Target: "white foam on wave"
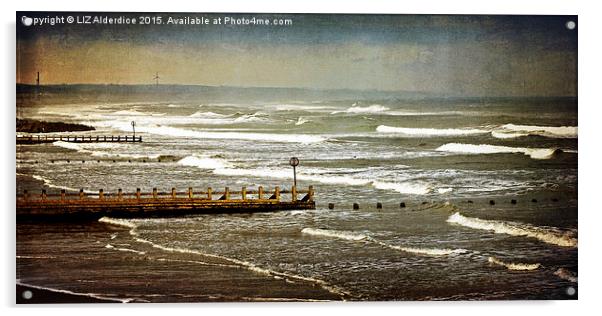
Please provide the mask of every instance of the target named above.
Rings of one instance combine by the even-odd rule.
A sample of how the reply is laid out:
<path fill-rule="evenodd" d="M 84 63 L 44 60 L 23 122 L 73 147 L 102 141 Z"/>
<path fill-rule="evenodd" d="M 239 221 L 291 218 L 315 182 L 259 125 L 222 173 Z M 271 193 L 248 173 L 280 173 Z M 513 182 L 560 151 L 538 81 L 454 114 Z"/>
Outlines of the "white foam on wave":
<path fill-rule="evenodd" d="M 295 123 L 296 126 L 299 126 L 304 124 L 310 122 L 310 120 L 308 120 L 300 116 L 296 122 Z"/>
<path fill-rule="evenodd" d="M 188 117 L 193 118 L 219 118 L 230 117 L 231 115 L 220 114 L 209 111 L 209 112 L 198 111 L 194 113 L 188 116 Z"/>
<path fill-rule="evenodd" d="M 489 257 L 487 262 L 498 265 L 503 266 L 510 270 L 525 271 L 529 271 L 538 269 L 541 265 L 540 263 L 528 264 L 530 263 L 512 263 L 504 262 L 494 257 Z"/>
<path fill-rule="evenodd" d="M 122 110 L 112 113 L 112 115 L 119 116 L 164 116 L 167 114 L 165 113 L 145 112 L 138 111 L 133 109 L 129 110 Z"/>
<path fill-rule="evenodd" d="M 188 156 L 178 161 L 179 164 L 186 166 L 192 166 L 197 167 L 203 169 L 221 169 L 233 167 L 230 163 L 223 159 L 217 158 L 202 157 L 192 156 Z"/>
<path fill-rule="evenodd" d="M 79 189 L 74 188 L 66 186 L 55 185 L 52 181 L 42 176 L 38 175 L 31 175 L 31 177 L 35 179 L 43 182 L 47 187 L 59 189 L 63 189 L 67 191 L 78 192 L 79 192 Z M 84 192 L 89 193 L 99 193 L 95 191 L 85 190 L 84 191 Z"/>
<path fill-rule="evenodd" d="M 562 231 L 556 228 L 548 227 L 539 227 L 523 223 L 491 220 L 485 220 L 477 218 L 466 217 L 455 211 L 447 220 L 448 223 L 456 224 L 475 229 L 492 231 L 499 234 L 506 234 L 514 236 L 522 236 L 534 238 L 547 243 L 565 247 L 577 247 L 577 238 L 575 238 L 573 233 L 569 231 Z"/>
<path fill-rule="evenodd" d="M 353 232 L 340 231 L 334 230 L 321 229 L 311 228 L 303 228 L 301 231 L 302 233 L 310 235 L 327 237 L 336 238 L 353 241 L 375 241 L 367 235 Z"/>
<path fill-rule="evenodd" d="M 130 252 L 142 255 L 146 254 L 146 252 L 135 250 L 133 249 L 116 247 L 110 244 L 107 244 L 104 248 L 111 249 L 124 252 Z"/>
<path fill-rule="evenodd" d="M 372 104 L 374 105 L 366 106 L 367 107 L 358 106 L 354 105 L 343 111 L 334 111 L 330 113 L 332 114 L 345 113 L 355 114 L 362 113 L 380 113 L 389 110 L 389 108 L 378 104 Z"/>
<path fill-rule="evenodd" d="M 170 136 L 188 138 L 211 139 L 229 139 L 274 142 L 293 143 L 316 143 L 324 141 L 328 139 L 320 135 L 302 134 L 279 134 L 243 132 L 213 132 L 201 131 L 165 126 L 139 126 L 136 131 L 153 134 Z M 115 127 L 117 127 L 125 131 L 129 129 L 125 124 L 121 124 Z"/>
<path fill-rule="evenodd" d="M 154 159 L 158 158 L 161 154 L 150 154 L 146 153 L 142 154 L 116 152 L 124 149 L 127 145 L 116 143 L 77 143 L 61 141 L 52 142 L 54 146 L 55 146 L 77 151 L 81 153 L 89 154 L 95 157 L 114 157 L 131 158 L 138 159 L 145 158 Z"/>
<path fill-rule="evenodd" d="M 226 160 L 218 158 L 191 156 L 187 156 L 179 161 L 178 163 L 185 166 L 191 166 L 203 169 L 212 170 L 214 174 L 229 176 L 242 176 L 265 177 L 279 179 L 288 179 L 292 178 L 291 172 L 284 170 L 277 170 L 266 168 L 238 168 Z M 329 176 L 317 174 L 312 174 L 298 173 L 296 179 L 329 184 L 335 184 L 357 186 L 365 186 L 370 185 L 377 189 L 384 190 L 392 190 L 404 194 L 424 195 L 433 192 L 432 188 L 426 184 L 410 183 L 399 183 L 378 181 L 362 178 L 356 178 L 348 176 Z"/>
<path fill-rule="evenodd" d="M 351 241 L 371 242 L 382 246 L 388 248 L 405 252 L 423 255 L 438 256 L 466 253 L 468 251 L 464 249 L 451 249 L 429 248 L 406 247 L 393 245 L 377 240 L 365 234 L 361 233 L 335 230 L 311 228 L 304 228 L 300 231 L 304 234 L 316 236 L 335 238 Z"/>
<path fill-rule="evenodd" d="M 372 186 L 378 189 L 383 190 L 391 190 L 396 191 L 399 193 L 406 194 L 425 195 L 433 192 L 432 187 L 423 184 L 411 183 L 397 183 L 377 181 L 373 181 Z"/>
<path fill-rule="evenodd" d="M 375 130 L 380 133 L 396 134 L 403 135 L 409 137 L 434 137 L 439 136 L 443 137 L 448 136 L 458 136 L 471 135 L 484 134 L 489 133 L 489 130 L 471 128 L 469 129 L 458 129 L 450 128 L 446 129 L 426 128 L 416 128 L 394 127 L 383 125 L 379 125 Z"/>
<path fill-rule="evenodd" d="M 577 138 L 578 134 L 578 127 L 574 126 L 560 126 L 556 127 L 548 126 L 520 125 L 510 124 L 506 124 L 499 127 L 506 131 L 515 132 L 513 133 L 507 133 L 508 138 L 514 137 L 518 137 L 530 135 L 538 135 L 547 137 L 558 138 Z"/>
<path fill-rule="evenodd" d="M 486 154 L 509 153 L 522 153 L 534 159 L 550 159 L 559 150 L 555 148 L 529 148 L 515 147 L 501 146 L 482 144 L 472 144 L 452 143 L 448 143 L 437 148 L 436 151 L 465 154 Z"/>
<path fill-rule="evenodd" d="M 102 217 L 99 222 L 130 228 L 129 233 L 137 242 L 148 244 L 154 248 L 168 252 L 172 252 L 188 254 L 194 254 L 226 261 L 247 269 L 256 273 L 277 278 L 281 278 L 297 280 L 313 283 L 334 294 L 344 297 L 352 297 L 351 293 L 349 293 L 335 286 L 333 286 L 324 281 L 319 279 L 286 273 L 272 270 L 260 267 L 250 262 L 233 258 L 226 257 L 218 255 L 206 253 L 199 251 L 185 248 L 164 246 L 142 238 L 137 231 L 137 225 L 130 221 L 106 217 Z"/>
<path fill-rule="evenodd" d="M 572 272 L 564 268 L 558 268 L 554 273 L 554 274 L 562 279 L 566 280 L 570 282 L 577 283 L 578 281 L 578 279 L 576 275 Z"/>

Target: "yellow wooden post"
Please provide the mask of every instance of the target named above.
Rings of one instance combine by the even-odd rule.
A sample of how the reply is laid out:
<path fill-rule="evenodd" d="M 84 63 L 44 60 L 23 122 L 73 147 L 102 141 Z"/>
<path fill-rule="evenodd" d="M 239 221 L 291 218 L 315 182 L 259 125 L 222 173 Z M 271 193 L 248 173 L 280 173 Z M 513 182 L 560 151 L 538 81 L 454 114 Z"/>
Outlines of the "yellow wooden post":
<path fill-rule="evenodd" d="M 279 201 L 280 199 L 280 190 L 278 186 L 276 186 L 275 189 L 274 195 L 276 200 Z"/>
<path fill-rule="evenodd" d="M 258 188 L 258 199 L 261 200 L 264 192 L 263 193 L 263 188 L 264 187 L 260 186 Z"/>
<path fill-rule="evenodd" d="M 140 200 L 141 196 L 141 190 L 142 189 L 138 188 L 136 190 L 136 196 L 137 200 Z"/>
<path fill-rule="evenodd" d="M 103 189 L 100 189 L 99 192 L 99 200 L 104 200 L 104 193 Z"/>
<path fill-rule="evenodd" d="M 246 200 L 246 187 L 243 186 L 241 189 L 241 192 L 242 200 Z"/>
<path fill-rule="evenodd" d="M 171 195 L 174 200 L 176 197 L 176 188 L 172 187 L 171 191 Z"/>
<path fill-rule="evenodd" d="M 79 199 L 82 200 L 84 199 L 84 191 L 82 187 L 79 191 Z"/>
<path fill-rule="evenodd" d="M 207 196 L 208 200 L 212 200 L 212 189 L 213 188 L 209 187 L 207 189 Z"/>
<path fill-rule="evenodd" d="M 193 191 L 192 187 L 189 187 L 188 190 L 188 196 L 191 200 L 193 197 Z"/>
<path fill-rule="evenodd" d="M 64 201 L 65 200 L 66 194 L 65 189 L 61 189 L 61 201 Z"/>
<path fill-rule="evenodd" d="M 120 187 L 118 190 L 118 200 L 122 200 L 123 194 L 122 190 Z"/>
<path fill-rule="evenodd" d="M 152 194 L 153 198 L 153 199 L 157 199 L 157 194 L 158 196 L 157 192 L 157 188 L 153 188 Z"/>
<path fill-rule="evenodd" d="M 308 200 L 309 202 L 313 202 L 314 193 L 314 189 L 312 185 L 310 185 L 308 189 Z"/>
<path fill-rule="evenodd" d="M 291 194 L 292 202 L 296 202 L 297 200 L 297 190 L 295 185 L 293 185 L 291 189 Z"/>
<path fill-rule="evenodd" d="M 225 200 L 229 200 L 230 198 L 230 196 L 229 187 L 225 187 L 225 192 L 224 194 Z"/>

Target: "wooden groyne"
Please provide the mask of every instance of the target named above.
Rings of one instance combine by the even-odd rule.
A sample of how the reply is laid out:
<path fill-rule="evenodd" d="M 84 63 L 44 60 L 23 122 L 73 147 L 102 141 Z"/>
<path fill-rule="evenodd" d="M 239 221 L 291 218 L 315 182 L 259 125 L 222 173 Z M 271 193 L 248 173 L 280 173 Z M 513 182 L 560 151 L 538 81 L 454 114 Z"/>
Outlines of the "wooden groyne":
<path fill-rule="evenodd" d="M 81 135 L 16 135 L 16 144 L 33 144 L 50 143 L 58 141 L 81 143 L 88 143 L 111 142 L 142 142 L 142 136 L 114 135 L 98 135 L 94 136 L 90 135 L 85 136 Z"/>
<path fill-rule="evenodd" d="M 151 192 L 143 192 L 139 189 L 132 193 L 126 193 L 119 189 L 112 193 L 106 192 L 101 188 L 98 193 L 87 193 L 82 190 L 78 193 L 66 193 L 65 189 L 58 194 L 49 194 L 44 190 L 39 194 L 32 194 L 26 191 L 17 195 L 17 219 L 25 219 L 48 218 L 60 220 L 79 219 L 92 219 L 104 216 L 127 217 L 170 217 L 193 214 L 248 212 L 266 212 L 284 210 L 292 210 L 315 209 L 314 194 L 313 186 L 309 186 L 307 190 L 297 190 L 294 185 L 290 191 L 282 190 L 278 187 L 266 192 L 261 185 L 255 190 L 248 190 L 243 186 L 240 191 L 232 191 L 227 187 L 222 191 L 213 191 L 211 187 L 203 191 L 195 191 L 191 187 L 186 191 L 180 192 L 173 188 L 168 192 L 160 192 L 156 188 Z"/>

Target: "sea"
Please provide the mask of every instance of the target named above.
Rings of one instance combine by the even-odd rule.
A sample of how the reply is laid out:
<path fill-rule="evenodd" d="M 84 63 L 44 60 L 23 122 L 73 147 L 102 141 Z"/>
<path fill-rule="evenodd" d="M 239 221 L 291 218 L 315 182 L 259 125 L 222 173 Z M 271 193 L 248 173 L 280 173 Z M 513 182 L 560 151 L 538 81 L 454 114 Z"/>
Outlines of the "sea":
<path fill-rule="evenodd" d="M 288 301 L 491 300 L 523 300 L 578 299 L 577 98 L 567 97 L 447 97 L 398 92 L 178 86 L 44 86 L 41 91 L 29 86 L 17 86 L 17 118 L 86 124 L 95 127 L 95 131 L 51 133 L 55 135 L 130 135 L 142 136 L 142 143 L 77 143 L 62 141 L 36 145 L 16 145 L 16 193 L 61 192 L 117 192 L 153 191 L 220 189 L 291 189 L 294 174 L 288 159 L 297 156 L 296 179 L 299 190 L 314 186 L 316 209 L 257 213 L 213 214 L 166 218 L 104 218 L 88 222 L 47 221 L 17 221 L 16 283 L 48 290 L 124 302 Z"/>

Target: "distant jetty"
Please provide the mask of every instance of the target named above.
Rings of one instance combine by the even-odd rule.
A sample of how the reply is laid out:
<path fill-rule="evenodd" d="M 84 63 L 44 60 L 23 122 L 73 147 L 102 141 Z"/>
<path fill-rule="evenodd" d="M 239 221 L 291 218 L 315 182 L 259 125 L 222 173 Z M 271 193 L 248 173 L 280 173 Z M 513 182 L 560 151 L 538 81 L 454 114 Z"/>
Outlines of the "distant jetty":
<path fill-rule="evenodd" d="M 46 190 L 42 190 L 41 194 L 32 194 L 27 191 L 17 195 L 17 219 L 47 219 L 62 220 L 97 219 L 106 216 L 129 217 L 173 217 L 191 214 L 269 212 L 284 210 L 294 210 L 315 209 L 314 194 L 313 186 L 309 186 L 307 190 L 299 190 L 293 185 L 290 191 L 282 190 L 277 185 L 273 190 L 265 191 L 261 185 L 255 190 L 248 190 L 243 186 L 240 191 L 232 191 L 227 187 L 222 191 L 213 191 L 211 187 L 203 191 L 194 191 L 192 187 L 182 193 L 173 188 L 168 192 L 159 192 L 156 188 L 151 192 L 143 192 L 139 189 L 132 193 L 125 193 L 119 188 L 112 193 L 106 192 L 102 189 L 95 193 L 85 193 L 83 189 L 78 193 L 67 193 L 64 189 L 58 194 L 47 194 Z M 282 198 L 282 194 L 286 194 L 289 198 Z M 305 194 L 302 198 L 298 198 L 300 194 Z"/>
<path fill-rule="evenodd" d="M 83 143 L 117 142 L 142 142 L 142 136 L 114 135 L 94 135 L 96 136 L 88 135 L 20 135 L 16 135 L 16 144 L 35 144 L 50 143 L 58 141 L 68 142 Z"/>
<path fill-rule="evenodd" d="M 20 119 L 16 118 L 16 132 L 31 133 L 47 133 L 64 132 L 68 132 L 91 131 L 96 129 L 90 126 L 80 124 L 59 122 L 49 122 L 30 119 Z"/>

